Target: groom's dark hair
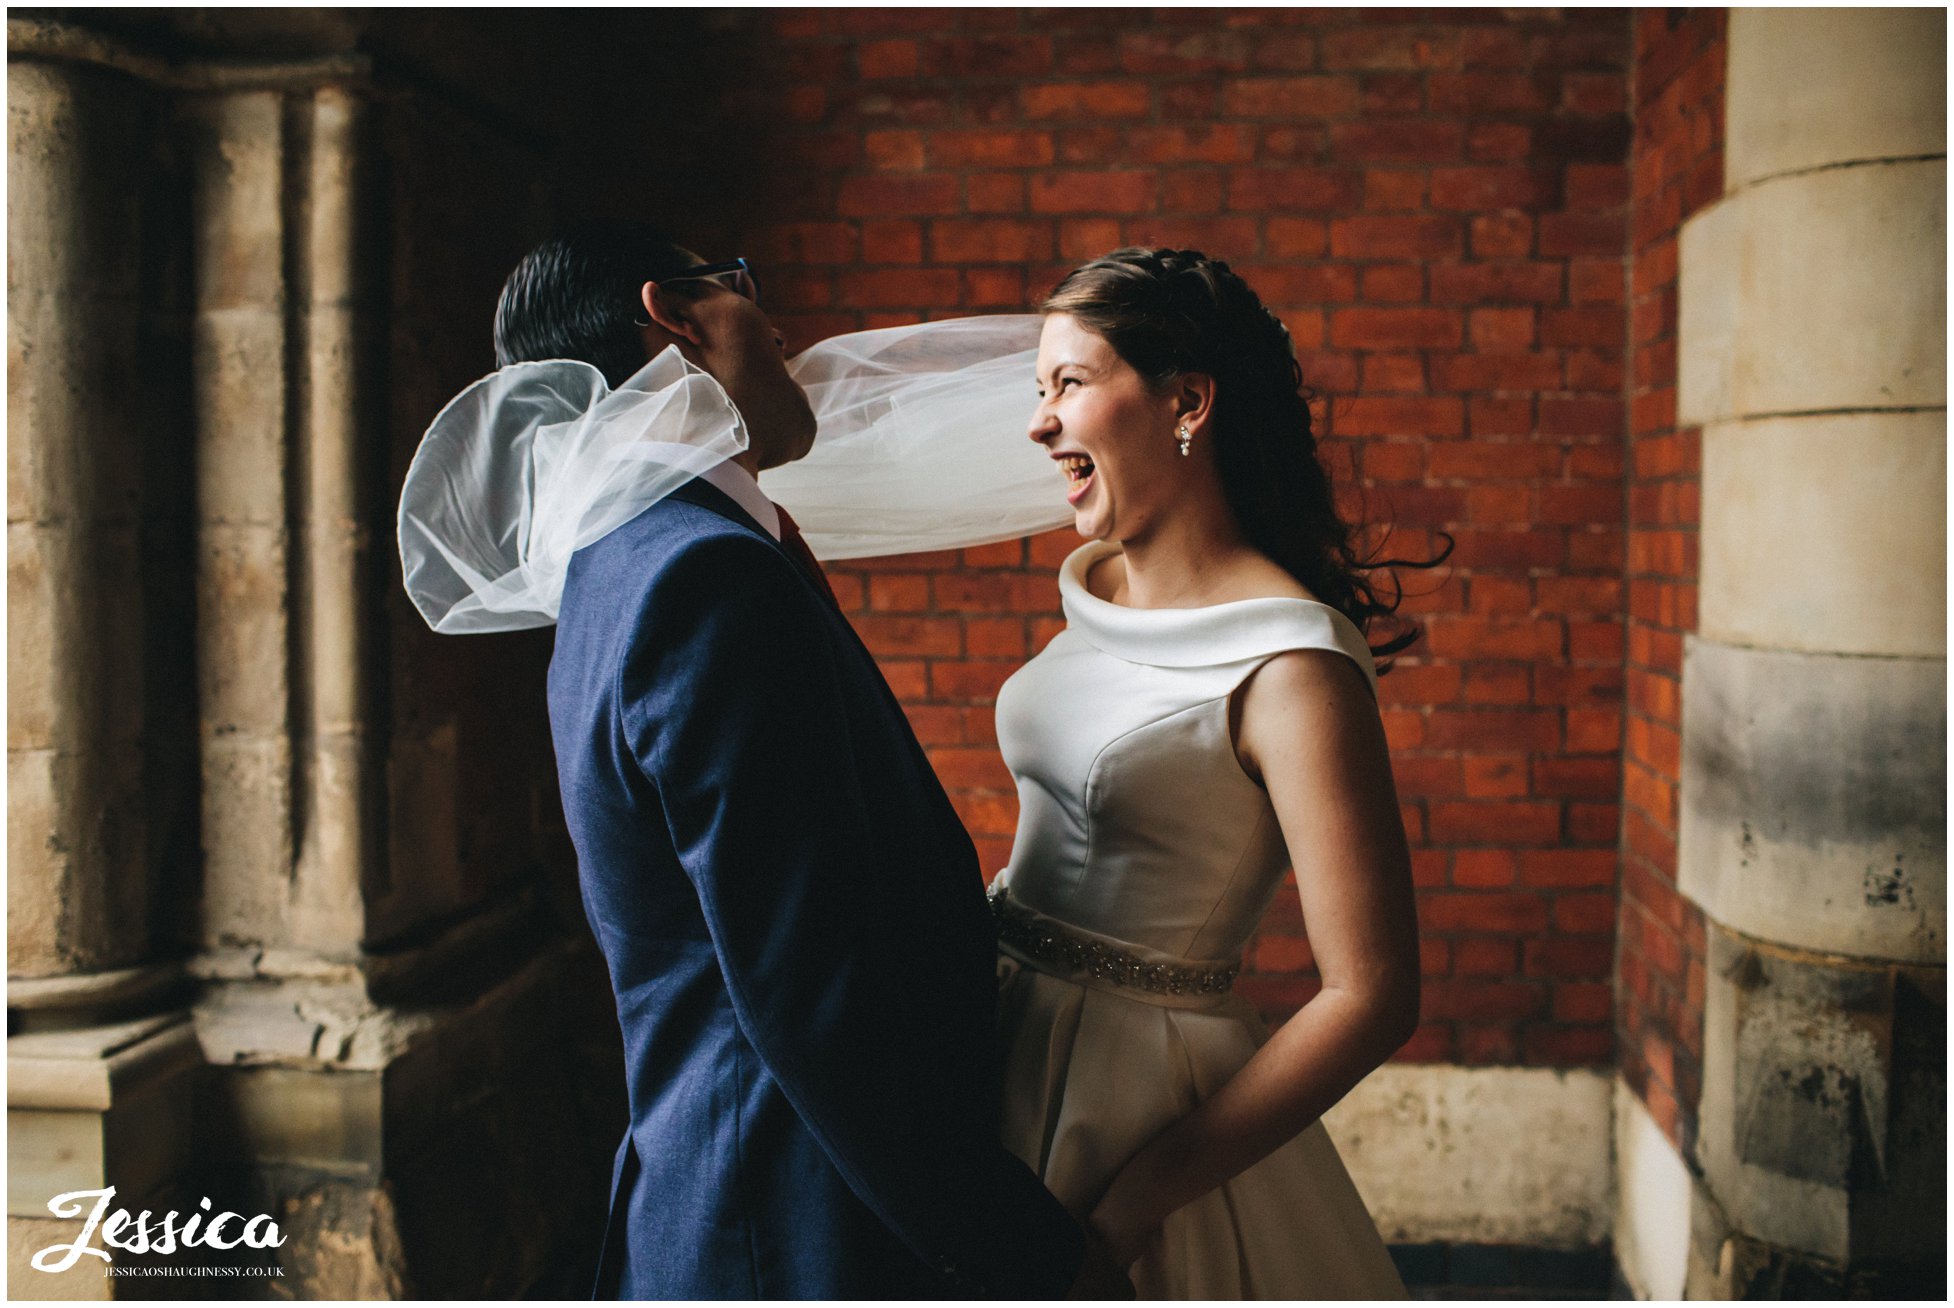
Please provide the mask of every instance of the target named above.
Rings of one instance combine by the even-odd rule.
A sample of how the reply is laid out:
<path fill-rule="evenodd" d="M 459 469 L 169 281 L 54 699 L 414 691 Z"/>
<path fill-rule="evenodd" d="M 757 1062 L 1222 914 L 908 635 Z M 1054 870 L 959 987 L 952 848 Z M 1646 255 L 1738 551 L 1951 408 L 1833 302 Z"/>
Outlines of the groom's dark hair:
<path fill-rule="evenodd" d="M 597 367 L 614 388 L 644 365 L 647 353 L 639 324 L 644 314 L 638 295 L 645 281 L 659 281 L 697 262 L 694 257 L 657 229 L 643 222 L 589 221 L 552 237 L 526 255 L 510 274 L 501 291 L 493 323 L 497 366 L 539 359 L 576 359 Z"/>

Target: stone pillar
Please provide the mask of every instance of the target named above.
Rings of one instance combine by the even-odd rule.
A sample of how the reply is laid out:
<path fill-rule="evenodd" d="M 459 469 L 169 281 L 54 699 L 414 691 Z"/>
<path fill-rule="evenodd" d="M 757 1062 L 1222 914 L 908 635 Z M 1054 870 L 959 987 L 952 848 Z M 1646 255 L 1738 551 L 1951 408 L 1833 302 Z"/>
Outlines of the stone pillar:
<path fill-rule="evenodd" d="M 1679 887 L 1708 917 L 1709 961 L 1697 1161 L 1706 1195 L 1695 1218 L 1689 1294 L 1720 1297 L 1861 1293 L 1938 1296 L 1944 1278 L 1945 804 L 1945 13 L 1936 10 L 1735 10 L 1729 14 L 1725 198 L 1686 221 L 1680 241 L 1679 422 L 1702 426 L 1700 630 L 1685 652 Z"/>
<path fill-rule="evenodd" d="M 207 53 L 168 61 L 66 22 L 10 20 L 10 982 L 10 1258 L 19 1294 L 95 1297 L 143 1285 L 89 1265 L 54 1277 L 26 1270 L 31 1253 L 75 1233 L 45 1210 L 54 1193 L 116 1185 L 118 1206 L 269 1213 L 284 1231 L 277 1292 L 300 1298 L 491 1297 L 582 1292 L 595 1250 L 622 1113 L 608 985 L 581 926 L 546 904 L 528 797 L 552 791 L 547 749 L 535 749 L 545 647 L 445 642 L 413 629 L 391 550 L 397 467 L 441 402 L 482 367 L 495 285 L 544 223 L 527 182 L 520 207 L 502 205 L 501 179 L 539 173 L 537 148 L 405 75 L 390 81 L 357 54 L 362 18 L 199 14 L 181 19 L 173 48 Z M 395 703 L 436 724 L 443 765 L 395 755 Z M 154 36 L 155 23 L 98 10 L 90 21 Z M 400 28 L 444 57 L 452 32 Z M 266 45 L 315 53 L 281 61 L 251 57 Z M 468 668 L 476 691 L 441 695 Z M 403 662 L 426 679 L 402 691 Z M 455 740 L 480 742 L 462 766 Z"/>
<path fill-rule="evenodd" d="M 37 1249 L 73 1238 L 78 1223 L 54 1219 L 48 1202 L 63 1192 L 112 1186 L 135 1207 L 164 1197 L 185 1156 L 196 1042 L 183 1003 L 180 966 L 161 958 L 159 903 L 170 890 L 149 829 L 154 758 L 145 749 L 149 685 L 183 669 L 153 667 L 144 579 L 145 516 L 168 510 L 150 500 L 142 473 L 150 446 L 167 442 L 146 367 L 161 290 L 141 262 L 156 217 L 146 211 L 154 100 L 140 80 L 119 69 L 10 41 L 8 287 L 9 876 L 8 995 L 9 1273 L 16 1296 L 108 1297 L 114 1284 L 98 1276 L 57 1286 L 28 1264 Z"/>

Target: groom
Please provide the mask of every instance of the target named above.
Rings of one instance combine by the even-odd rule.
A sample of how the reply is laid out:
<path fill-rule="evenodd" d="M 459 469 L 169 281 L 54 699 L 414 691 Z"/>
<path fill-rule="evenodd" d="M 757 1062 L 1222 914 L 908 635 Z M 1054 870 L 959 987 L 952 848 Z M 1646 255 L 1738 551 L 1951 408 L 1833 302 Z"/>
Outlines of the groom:
<path fill-rule="evenodd" d="M 614 387 L 669 345 L 717 379 L 748 426 L 749 448 L 573 556 L 565 583 L 548 686 L 563 804 L 577 849 L 584 908 L 609 965 L 624 1039 L 631 1122 L 618 1153 L 596 1291 L 598 1297 L 824 1299 L 1131 1294 L 1125 1278 L 997 1136 L 994 944 L 973 849 L 891 692 L 840 611 L 791 519 L 761 493 L 755 474 L 806 454 L 816 425 L 744 265 L 719 273 L 642 225 L 588 226 L 533 250 L 507 280 L 495 318 L 498 363 L 567 356 L 597 365 Z"/>

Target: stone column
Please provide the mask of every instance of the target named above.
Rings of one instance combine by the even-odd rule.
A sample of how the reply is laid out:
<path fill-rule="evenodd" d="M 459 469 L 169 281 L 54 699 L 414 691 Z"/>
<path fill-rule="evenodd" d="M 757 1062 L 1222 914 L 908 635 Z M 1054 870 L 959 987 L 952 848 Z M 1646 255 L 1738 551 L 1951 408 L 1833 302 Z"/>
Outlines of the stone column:
<path fill-rule="evenodd" d="M 88 1266 L 51 1277 L 25 1268 L 34 1251 L 74 1235 L 45 1211 L 54 1193 L 116 1185 L 118 1206 L 268 1213 L 284 1232 L 276 1292 L 298 1298 L 509 1297 L 587 1287 L 621 1115 L 614 1026 L 600 959 L 544 898 L 532 813 L 507 797 L 549 794 L 548 754 L 517 734 L 507 695 L 541 696 L 541 660 L 412 632 L 392 549 L 395 468 L 440 404 L 481 365 L 495 285 L 541 224 L 533 183 L 508 207 L 503 179 L 542 175 L 539 150 L 407 73 L 388 80 L 357 53 L 362 19 L 202 10 L 178 19 L 172 48 L 206 54 L 166 61 L 65 22 L 10 20 L 10 855 L 10 1257 L 19 1294 L 82 1298 L 144 1286 Z M 400 698 L 435 724 L 425 756 L 389 752 Z M 453 35 L 401 28 L 445 58 Z M 153 34 L 149 21 L 106 12 L 90 20 Z M 315 51 L 283 61 L 252 57 L 266 47 Z M 479 693 L 441 695 L 468 668 Z M 456 739 L 482 742 L 462 768 Z M 404 661 L 426 679 L 401 691 Z"/>
<path fill-rule="evenodd" d="M 1710 951 L 1698 1159 L 1707 1196 L 1696 1218 L 1690 1295 L 1938 1294 L 1944 1272 L 1945 806 L 1945 14 L 1939 10 L 1735 10 L 1730 13 L 1725 197 L 1684 224 L 1680 245 L 1679 421 L 1703 428 L 1700 625 L 1685 654 L 1679 886 L 1708 916 Z"/>
<path fill-rule="evenodd" d="M 75 1223 L 54 1220 L 47 1205 L 57 1193 L 115 1185 L 124 1201 L 140 1206 L 171 1180 L 187 1147 L 189 1069 L 198 1059 L 175 964 L 159 961 L 158 920 L 164 880 L 146 825 L 145 695 L 148 675 L 173 671 L 146 667 L 143 531 L 145 444 L 166 437 L 145 384 L 145 288 L 145 186 L 154 104 L 144 84 L 124 71 L 30 39 L 9 47 L 8 451 L 9 719 L 9 1263 L 17 1296 L 51 1292 L 26 1262 L 39 1247 L 72 1237 Z M 96 1276 L 86 1291 L 105 1298 L 111 1284 Z"/>

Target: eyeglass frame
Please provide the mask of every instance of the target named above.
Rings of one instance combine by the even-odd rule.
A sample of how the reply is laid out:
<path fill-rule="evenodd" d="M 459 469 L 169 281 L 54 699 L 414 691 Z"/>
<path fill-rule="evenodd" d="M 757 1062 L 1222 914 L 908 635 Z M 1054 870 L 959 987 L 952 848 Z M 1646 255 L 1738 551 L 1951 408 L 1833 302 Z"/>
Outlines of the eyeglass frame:
<path fill-rule="evenodd" d="M 732 260 L 687 268 L 673 275 L 658 280 L 659 286 L 680 281 L 711 279 L 729 274 L 737 274 L 734 283 L 727 288 L 758 304 L 758 279 L 746 257 L 737 257 Z M 650 322 L 641 318 L 634 318 L 634 325 L 651 326 Z"/>

